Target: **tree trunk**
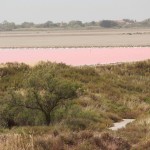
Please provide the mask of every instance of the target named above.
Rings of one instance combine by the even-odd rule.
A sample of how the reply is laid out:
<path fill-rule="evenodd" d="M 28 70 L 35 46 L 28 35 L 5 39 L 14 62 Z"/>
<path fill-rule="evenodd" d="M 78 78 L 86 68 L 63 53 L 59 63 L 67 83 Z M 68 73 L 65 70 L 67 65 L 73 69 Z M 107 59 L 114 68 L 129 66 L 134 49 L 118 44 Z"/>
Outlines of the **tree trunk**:
<path fill-rule="evenodd" d="M 51 119 L 50 114 L 45 114 L 46 124 L 48 127 L 50 125 L 51 121 Z"/>

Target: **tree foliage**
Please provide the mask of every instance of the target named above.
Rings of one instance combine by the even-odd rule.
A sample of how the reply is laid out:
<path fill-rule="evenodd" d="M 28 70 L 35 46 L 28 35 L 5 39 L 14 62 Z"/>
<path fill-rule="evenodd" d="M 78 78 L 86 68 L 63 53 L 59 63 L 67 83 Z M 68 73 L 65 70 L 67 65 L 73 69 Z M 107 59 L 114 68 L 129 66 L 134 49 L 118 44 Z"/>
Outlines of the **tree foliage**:
<path fill-rule="evenodd" d="M 118 26 L 118 23 L 115 21 L 108 20 L 104 20 L 102 21 L 101 21 L 100 25 L 105 28 L 112 28 Z"/>
<path fill-rule="evenodd" d="M 5 126 L 10 126 L 8 122 L 8 118 L 11 120 L 12 124 L 15 124 L 16 112 L 15 110 L 19 111 L 20 109 L 24 110 L 24 114 L 26 111 L 26 109 L 30 109 L 33 113 L 33 111 L 43 115 L 45 119 L 44 123 L 45 122 L 48 126 L 51 122 L 51 116 L 52 112 L 61 106 L 65 104 L 65 102 L 73 99 L 77 97 L 78 95 L 78 89 L 81 87 L 75 82 L 73 82 L 66 79 L 60 78 L 55 76 L 53 70 L 47 70 L 47 71 L 40 68 L 35 68 L 35 69 L 25 72 L 24 73 L 26 77 L 26 78 L 22 83 L 21 88 L 17 88 L 13 86 L 11 89 L 11 94 L 10 92 L 2 93 L 5 95 L 0 98 L 2 109 L 1 116 L 6 116 L 3 118 L 4 122 L 8 125 Z M 18 68 L 18 64 L 10 64 L 6 66 L 8 67 L 4 67 L 2 72 L 6 71 L 6 73 L 2 75 L 2 80 L 4 80 L 6 76 L 15 76 L 17 72 L 26 70 L 26 68 L 24 65 L 20 67 L 20 65 Z M 5 90 L 10 91 L 9 86 Z M 8 111 L 7 115 L 4 114 Z M 15 67 L 15 73 L 14 71 L 13 67 L 14 69 Z M 17 123 L 20 124 L 21 126 L 21 123 Z M 9 72 L 7 70 L 8 68 Z M 14 79 L 17 80 L 19 79 Z M 27 124 L 29 123 L 24 123 Z"/>
<path fill-rule="evenodd" d="M 42 72 L 39 70 L 36 72 L 31 72 L 31 73 L 28 78 L 27 83 L 27 93 L 25 102 L 25 106 L 26 108 L 35 109 L 41 111 L 44 115 L 46 120 L 46 124 L 49 125 L 51 121 L 51 114 L 57 107 L 62 105 L 63 104 L 65 100 L 69 100 L 74 98 L 77 97 L 77 89 L 80 87 L 77 84 L 70 81 L 61 79 L 54 77 L 51 73 L 47 72 Z"/>

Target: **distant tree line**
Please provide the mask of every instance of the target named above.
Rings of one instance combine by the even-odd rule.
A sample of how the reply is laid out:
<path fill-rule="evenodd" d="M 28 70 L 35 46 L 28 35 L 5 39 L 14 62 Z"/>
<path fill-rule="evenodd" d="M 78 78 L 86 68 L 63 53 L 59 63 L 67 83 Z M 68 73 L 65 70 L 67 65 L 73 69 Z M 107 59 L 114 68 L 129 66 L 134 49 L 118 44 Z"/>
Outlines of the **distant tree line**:
<path fill-rule="evenodd" d="M 122 20 L 117 21 L 113 20 L 107 20 L 97 21 L 87 22 L 83 23 L 82 21 L 75 20 L 68 23 L 63 22 L 55 23 L 51 21 L 48 21 L 44 23 L 38 24 L 36 24 L 32 22 L 24 22 L 21 24 L 16 24 L 13 22 L 3 21 L 5 22 L 0 23 L 0 31 L 10 31 L 14 30 L 21 29 L 43 28 L 60 28 L 64 29 L 65 28 L 76 28 L 74 29 L 81 28 L 90 28 L 94 27 L 107 28 L 120 28 L 137 27 L 150 27 L 150 19 L 147 19 L 143 21 L 139 22 L 135 21 L 137 20 L 124 19 Z"/>

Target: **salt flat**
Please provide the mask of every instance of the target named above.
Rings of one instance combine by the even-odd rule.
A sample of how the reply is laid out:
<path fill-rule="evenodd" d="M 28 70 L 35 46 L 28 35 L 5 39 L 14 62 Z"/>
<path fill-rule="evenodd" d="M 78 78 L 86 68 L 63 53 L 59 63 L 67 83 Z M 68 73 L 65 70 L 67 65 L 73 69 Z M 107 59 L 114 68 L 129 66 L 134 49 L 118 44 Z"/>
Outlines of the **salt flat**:
<path fill-rule="evenodd" d="M 38 31 L 18 31 L 0 32 L 0 47 L 3 48 L 29 48 L 29 47 L 33 48 L 38 47 L 38 48 L 59 47 L 63 48 L 64 47 L 145 47 L 150 46 L 150 29 L 138 29 L 134 28 L 132 29 L 109 29 L 89 30 L 62 30 L 58 31 L 52 30 Z"/>

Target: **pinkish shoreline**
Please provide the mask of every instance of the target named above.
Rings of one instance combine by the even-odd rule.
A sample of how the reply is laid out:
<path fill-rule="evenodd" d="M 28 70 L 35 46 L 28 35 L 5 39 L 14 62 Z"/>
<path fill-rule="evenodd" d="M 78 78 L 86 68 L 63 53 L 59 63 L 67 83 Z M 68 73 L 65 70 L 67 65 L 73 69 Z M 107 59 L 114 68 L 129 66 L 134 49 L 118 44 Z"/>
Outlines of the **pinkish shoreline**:
<path fill-rule="evenodd" d="M 36 64 L 40 61 L 49 61 L 59 63 L 63 62 L 69 65 L 77 66 L 86 65 L 107 64 L 113 63 L 132 62 L 145 60 L 150 59 L 150 47 L 137 47 L 121 48 L 116 47 L 118 48 L 20 48 L 12 49 L 6 48 L 4 49 L 0 49 L 0 63 L 13 62 L 17 62 L 21 63 L 21 62 L 32 65 Z"/>

